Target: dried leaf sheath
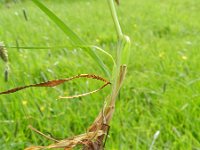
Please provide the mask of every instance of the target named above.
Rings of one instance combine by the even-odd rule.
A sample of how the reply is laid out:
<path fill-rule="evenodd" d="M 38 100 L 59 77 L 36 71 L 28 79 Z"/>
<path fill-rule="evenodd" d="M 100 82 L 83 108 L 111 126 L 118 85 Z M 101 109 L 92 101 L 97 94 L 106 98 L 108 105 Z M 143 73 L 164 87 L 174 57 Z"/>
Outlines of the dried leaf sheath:
<path fill-rule="evenodd" d="M 48 146 L 32 146 L 25 149 L 26 150 L 34 150 L 51 149 L 55 149 L 59 148 L 57 149 L 64 148 L 66 150 L 70 150 L 76 146 L 79 145 L 89 145 L 87 144 L 94 140 L 95 140 L 99 137 L 105 134 L 104 133 L 102 130 L 100 130 L 96 132 L 89 132 L 82 134 L 69 138 L 63 140 L 57 141 L 55 141 L 55 143 Z M 32 127 L 31 128 L 32 130 L 41 135 L 49 139 L 49 137 L 48 137 L 36 129 Z"/>
<path fill-rule="evenodd" d="M 83 96 L 87 96 L 86 95 L 94 93 L 102 89 L 109 84 L 111 84 L 110 82 L 105 79 L 101 77 L 96 75 L 86 74 L 81 74 L 73 77 L 62 79 L 53 80 L 37 84 L 33 84 L 26 86 L 19 87 L 12 89 L 2 92 L 0 92 L 0 95 L 4 94 L 8 94 L 16 92 L 20 90 L 27 89 L 25 88 L 38 87 L 52 87 L 57 86 L 64 83 L 65 82 L 79 78 L 87 78 L 99 80 L 103 82 L 105 82 L 105 84 L 101 87 L 98 89 L 91 92 L 75 96 L 68 97 L 71 98 Z"/>
<path fill-rule="evenodd" d="M 106 83 L 98 89 L 87 93 L 77 95 L 71 96 L 60 96 L 59 99 L 71 99 L 85 96 L 95 93 L 99 91 L 105 87 L 109 84 L 111 83 L 109 82 Z"/>
<path fill-rule="evenodd" d="M 108 97 L 108 99 L 110 99 L 109 105 L 104 108 L 103 109 L 96 118 L 95 120 L 89 128 L 88 130 L 89 132 L 93 132 L 101 130 L 108 134 L 110 121 L 111 121 L 113 114 L 115 110 L 115 103 L 120 89 L 124 80 L 126 73 L 126 69 L 127 69 L 126 65 L 122 65 L 120 68 L 120 71 L 118 76 L 117 85 L 111 96 Z M 106 141 L 105 135 L 107 134 L 105 134 L 101 136 L 95 141 L 94 141 L 88 145 L 83 148 L 83 150 L 103 150 L 104 148 L 104 138 Z"/>

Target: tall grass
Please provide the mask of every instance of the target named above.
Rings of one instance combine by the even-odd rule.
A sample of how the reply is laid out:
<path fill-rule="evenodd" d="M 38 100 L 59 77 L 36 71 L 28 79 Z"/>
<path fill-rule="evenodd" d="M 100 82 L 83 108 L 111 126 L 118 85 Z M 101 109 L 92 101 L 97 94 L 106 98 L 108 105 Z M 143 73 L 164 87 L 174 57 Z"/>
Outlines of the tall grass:
<path fill-rule="evenodd" d="M 130 59 L 126 79 L 119 96 L 109 134 L 106 144 L 106 148 L 111 150 L 122 149 L 134 149 L 138 150 L 149 149 L 153 144 L 152 149 L 199 149 L 200 145 L 199 106 L 200 99 L 199 94 L 200 85 L 199 78 L 200 54 L 199 56 L 200 39 L 198 35 L 200 23 L 199 14 L 199 2 L 195 0 L 167 0 L 163 1 L 151 0 L 142 0 L 138 1 L 128 0 L 122 0 L 120 5 L 117 9 L 123 32 L 128 34 L 135 43 L 131 47 Z M 79 48 L 72 49 L 69 41 L 59 28 L 29 0 L 24 3 L 11 4 L 10 8 L 0 5 L 0 41 L 4 41 L 6 46 L 15 46 L 17 40 L 19 46 L 46 47 L 46 49 L 19 49 L 7 48 L 9 56 L 10 66 L 9 81 L 4 83 L 4 62 L 0 60 L 0 91 L 23 85 L 31 84 L 56 79 L 68 77 L 83 73 L 97 74 L 108 79 L 101 69 L 89 55 Z M 101 85 L 101 81 L 95 81 L 88 79 L 79 79 L 53 88 L 39 88 L 29 89 L 13 94 L 0 96 L 0 149 L 6 150 L 21 149 L 30 145 L 47 145 L 52 142 L 31 131 L 27 126 L 31 125 L 47 135 L 57 139 L 62 139 L 83 133 L 95 118 L 102 106 L 104 98 L 111 90 L 109 85 L 100 92 L 89 96 L 72 100 L 55 101 L 59 95 L 66 96 L 92 91 Z M 116 51 L 116 37 L 113 23 L 110 18 L 106 4 L 99 0 L 67 0 L 49 1 L 43 2 L 75 32 L 88 43 L 101 47 L 114 56 Z M 100 52 L 97 52 L 111 71 L 112 61 Z M 26 9 L 29 20 L 25 20 L 22 9 Z M 158 130 L 160 136 L 154 138 Z"/>
<path fill-rule="evenodd" d="M 104 149 L 105 144 L 104 142 L 104 138 L 107 139 L 110 123 L 111 119 L 112 119 L 115 108 L 115 104 L 120 90 L 123 82 L 125 78 L 127 67 L 124 62 L 127 62 L 129 56 L 130 42 L 129 37 L 124 35 L 120 26 L 117 15 L 114 2 L 113 0 L 108 0 L 108 3 L 113 20 L 118 38 L 116 54 L 116 60 L 114 60 L 113 56 L 101 48 L 95 46 L 91 46 L 82 39 L 74 32 L 60 19 L 50 10 L 38 0 L 32 0 L 68 37 L 71 40 L 72 46 L 81 48 L 93 58 L 97 65 L 101 68 L 104 73 L 112 82 L 111 92 L 106 101 L 107 104 L 103 107 L 99 114 L 89 128 L 87 133 L 63 140 L 58 140 L 50 138 L 36 129 L 31 127 L 32 130 L 57 143 L 47 146 L 33 146 L 26 149 L 27 150 L 35 150 L 47 148 L 49 149 L 54 148 L 60 148 L 69 149 L 73 148 L 78 145 L 83 145 L 85 150 L 90 149 Z M 0 93 L 1 94 L 9 94 L 26 88 L 35 87 L 53 87 L 68 81 L 78 78 L 83 77 L 95 79 L 105 82 L 103 86 L 96 90 L 91 92 L 74 96 L 60 97 L 61 98 L 75 98 L 83 96 L 97 92 L 106 86 L 111 83 L 103 78 L 95 75 L 90 75 L 84 74 L 65 79 L 61 79 L 50 81 L 45 82 L 37 84 L 28 85 L 28 86 L 19 87 Z M 104 64 L 103 60 L 98 55 L 95 50 L 102 52 L 110 58 L 113 62 L 113 69 L 112 76 L 108 69 L 108 67 Z M 28 49 L 34 49 L 31 47 L 25 47 Z M 118 5 L 120 1 L 116 1 Z M 18 46 L 17 48 L 23 48 Z"/>

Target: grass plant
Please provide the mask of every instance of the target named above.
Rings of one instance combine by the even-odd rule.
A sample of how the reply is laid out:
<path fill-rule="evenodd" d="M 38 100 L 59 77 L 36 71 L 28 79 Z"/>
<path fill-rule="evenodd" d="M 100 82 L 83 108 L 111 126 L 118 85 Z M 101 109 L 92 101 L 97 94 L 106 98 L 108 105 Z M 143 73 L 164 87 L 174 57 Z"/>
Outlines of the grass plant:
<path fill-rule="evenodd" d="M 126 53 L 128 53 L 130 48 L 130 42 L 129 37 L 123 34 L 117 16 L 115 7 L 114 0 L 108 0 L 108 3 L 113 20 L 117 33 L 118 37 L 118 41 L 116 53 L 116 61 L 114 61 L 113 70 L 113 73 L 111 78 L 113 82 L 112 88 L 111 92 L 105 102 L 109 104 L 105 105 L 100 112 L 93 123 L 89 128 L 87 133 L 73 137 L 74 138 L 69 138 L 62 140 L 57 140 L 52 138 L 48 138 L 54 141 L 55 143 L 48 146 L 32 146 L 25 149 L 28 150 L 32 150 L 47 149 L 58 148 L 71 149 L 79 145 L 83 145 L 84 150 L 94 149 L 95 150 L 100 149 L 104 149 L 105 145 L 104 136 L 107 141 L 108 132 L 110 128 L 110 122 L 112 118 L 115 109 L 115 105 L 120 89 L 125 78 L 127 68 L 126 64 L 122 64 L 122 59 L 123 57 L 126 61 L 130 55 Z M 60 28 L 66 35 L 67 35 L 72 42 L 75 47 L 80 47 L 87 52 L 100 67 L 105 74 L 110 78 L 110 74 L 106 66 L 103 61 L 92 48 L 94 48 L 90 46 L 86 46 L 88 45 L 61 20 L 50 10 L 38 0 L 31 0 Z M 16 92 L 27 88 L 34 87 L 53 87 L 61 84 L 67 81 L 82 77 L 90 78 L 100 80 L 106 82 L 103 86 L 96 90 L 91 92 L 74 96 L 69 96 L 65 97 L 61 96 L 60 98 L 76 98 L 88 95 L 97 92 L 109 84 L 111 83 L 107 81 L 104 78 L 94 75 L 81 74 L 70 78 L 65 79 L 61 79 L 50 81 L 45 82 L 37 84 L 33 84 L 26 86 L 19 87 L 0 93 L 0 94 L 8 94 Z M 5 49 L 2 44 L 1 55 L 4 62 L 6 57 Z M 113 57 L 104 50 L 95 46 L 99 50 L 110 57 L 113 61 Z M 48 136 L 41 132 L 36 129 L 32 128 L 33 130 L 47 138 Z M 27 15 L 24 19 L 27 21 Z M 22 48 L 18 46 L 17 48 Z M 119 4 L 119 1 L 116 2 Z M 23 13 L 24 15 L 24 8 Z"/>
<path fill-rule="evenodd" d="M 153 143 L 152 149 L 193 149 L 198 150 L 200 146 L 199 106 L 199 92 L 200 88 L 199 75 L 199 35 L 199 5 L 197 0 L 168 0 L 164 1 L 150 0 L 142 0 L 138 1 L 129 0 L 120 2 L 120 7 L 117 7 L 123 32 L 128 34 L 134 43 L 131 48 L 129 66 L 125 82 L 116 105 L 115 115 L 111 123 L 111 128 L 105 148 L 112 150 L 121 149 L 149 149 Z M 103 71 L 85 51 L 79 48 L 73 48 L 61 30 L 30 1 L 26 1 L 22 3 L 9 3 L 5 6 L 0 3 L 0 37 L 7 47 L 18 47 L 18 48 L 8 48 L 10 72 L 8 82 L 4 82 L 4 71 L 5 63 L 1 61 L 0 66 L 2 71 L 0 79 L 0 92 L 19 86 L 33 84 L 55 79 L 64 78 L 83 73 L 96 74 L 107 78 Z M 26 127 L 30 124 L 42 132 L 56 139 L 62 139 L 83 133 L 98 114 L 103 106 L 104 98 L 111 92 L 108 87 L 100 92 L 86 97 L 69 100 L 55 101 L 59 95 L 75 95 L 93 90 L 101 86 L 101 82 L 95 82 L 89 79 L 76 79 L 58 87 L 42 89 L 29 89 L 9 95 L 1 95 L 0 100 L 0 148 L 8 150 L 22 149 L 31 145 L 47 145 L 52 143 L 36 134 Z M 81 37 L 91 46 L 98 45 L 114 56 L 116 51 L 116 39 L 113 23 L 108 15 L 109 11 L 106 4 L 99 0 L 78 1 L 70 0 L 58 0 L 57 2 L 51 1 L 45 1 L 45 5 L 71 27 Z M 96 51 L 111 72 L 112 60 L 102 53 Z M 37 47 L 44 47 L 46 49 L 25 49 L 20 47 Z M 28 21 L 24 19 L 23 8 L 27 11 Z M 153 136 L 158 132 L 158 138 Z"/>

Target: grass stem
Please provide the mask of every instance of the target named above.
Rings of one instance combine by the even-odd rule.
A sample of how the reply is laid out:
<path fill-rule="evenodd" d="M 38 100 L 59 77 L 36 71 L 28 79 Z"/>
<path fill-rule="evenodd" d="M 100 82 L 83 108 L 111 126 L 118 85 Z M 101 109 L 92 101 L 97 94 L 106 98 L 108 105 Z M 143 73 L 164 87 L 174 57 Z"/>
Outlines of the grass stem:
<path fill-rule="evenodd" d="M 119 23 L 118 17 L 116 11 L 115 5 L 113 0 L 108 0 L 108 2 L 110 9 L 111 13 L 115 26 L 117 33 L 119 39 L 123 37 L 123 35 L 121 27 Z"/>

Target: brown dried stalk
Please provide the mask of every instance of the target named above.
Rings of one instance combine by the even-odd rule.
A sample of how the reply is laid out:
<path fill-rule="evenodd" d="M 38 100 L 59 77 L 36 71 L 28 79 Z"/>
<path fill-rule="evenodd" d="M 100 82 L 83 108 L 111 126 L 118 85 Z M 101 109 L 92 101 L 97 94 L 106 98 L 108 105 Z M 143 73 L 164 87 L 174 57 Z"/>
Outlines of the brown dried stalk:
<path fill-rule="evenodd" d="M 78 135 L 74 137 L 62 140 L 59 141 L 48 137 L 49 136 L 45 135 L 36 129 L 32 127 L 31 128 L 32 130 L 48 139 L 52 140 L 56 143 L 54 144 L 52 144 L 48 146 L 32 146 L 25 149 L 26 150 L 36 150 L 47 149 L 51 149 L 64 148 L 64 150 L 72 149 L 73 148 L 78 145 L 89 145 L 87 144 L 91 142 L 91 141 L 96 140 L 96 139 L 104 134 L 104 132 L 100 130 L 96 132 L 89 132 L 79 135 Z"/>
<path fill-rule="evenodd" d="M 116 87 L 111 96 L 109 96 L 110 101 L 109 105 L 104 107 L 103 109 L 99 114 L 93 123 L 89 128 L 87 133 L 80 135 L 76 136 L 73 138 L 71 138 L 59 141 L 49 137 L 37 130 L 32 127 L 30 127 L 32 130 L 41 135 L 53 141 L 57 143 L 47 146 L 33 146 L 26 149 L 27 150 L 38 150 L 43 149 L 60 148 L 69 149 L 74 147 L 77 145 L 82 145 L 84 146 L 83 150 L 96 150 L 103 149 L 103 141 L 105 136 L 109 129 L 109 124 L 110 122 L 115 109 L 115 102 L 120 89 L 124 79 L 126 72 L 126 66 L 121 66 L 120 69 L 120 73 L 118 77 L 118 82 Z M 49 81 L 37 84 L 34 84 L 26 86 L 16 88 L 3 92 L 0 93 L 0 95 L 3 94 L 9 94 L 21 90 L 32 87 L 53 87 L 61 84 L 68 81 L 75 79 L 84 77 L 85 78 L 89 78 L 99 80 L 105 82 L 103 86 L 96 90 L 95 91 L 80 95 L 76 96 L 68 97 L 63 97 L 66 98 L 72 98 L 80 96 L 84 96 L 98 91 L 107 85 L 111 83 L 109 82 L 103 78 L 95 75 L 83 74 L 82 74 L 69 78 L 61 79 Z"/>
<path fill-rule="evenodd" d="M 71 149 L 76 146 L 79 145 L 84 145 L 84 146 L 89 148 L 94 143 L 100 139 L 100 137 L 104 136 L 105 133 L 103 129 L 102 131 L 100 125 L 98 129 L 89 131 L 86 133 L 70 138 L 63 140 L 59 140 L 61 141 L 52 138 L 44 134 L 31 126 L 29 126 L 32 130 L 46 138 L 55 142 L 55 144 L 52 144 L 48 146 L 32 146 L 24 150 L 35 150 L 46 149 L 59 148 L 63 148 L 66 150 Z M 106 86 L 112 83 L 110 83 L 110 82 L 105 79 L 101 77 L 96 75 L 85 74 L 81 74 L 70 78 L 61 79 L 49 81 L 37 84 L 34 84 L 26 86 L 18 87 L 13 89 L 7 90 L 9 91 L 0 92 L 0 95 L 5 94 L 10 94 L 18 91 L 21 90 L 32 87 L 53 87 L 61 84 L 68 81 L 79 78 L 89 78 L 99 80 L 105 83 L 103 86 L 96 90 L 87 93 L 74 96 L 62 97 L 59 98 L 76 98 L 81 96 L 85 96 L 96 92 L 102 89 Z M 95 121 L 95 125 L 96 127 L 96 123 Z"/>
<path fill-rule="evenodd" d="M 101 87 L 98 89 L 88 93 L 82 94 L 76 96 L 62 97 L 59 98 L 71 98 L 84 96 L 97 92 L 102 89 L 106 86 L 112 83 L 110 83 L 110 82 L 105 79 L 101 77 L 96 75 L 86 74 L 81 74 L 73 77 L 61 79 L 53 80 L 37 84 L 33 84 L 26 86 L 19 87 L 15 88 L 2 92 L 0 92 L 0 95 L 4 94 L 8 94 L 16 92 L 20 90 L 27 89 L 25 88 L 38 87 L 52 87 L 57 86 L 64 83 L 65 82 L 67 82 L 74 79 L 81 78 L 89 78 L 99 80 L 103 82 L 105 82 L 105 84 Z"/>
<path fill-rule="evenodd" d="M 110 97 L 110 102 L 108 106 L 107 105 L 105 109 L 103 109 L 96 118 L 92 125 L 89 128 L 89 132 L 95 132 L 101 130 L 105 132 L 106 133 L 108 133 L 109 129 L 109 124 L 112 118 L 115 108 L 115 103 L 120 89 L 124 80 L 126 73 L 126 66 L 124 65 L 120 67 L 120 72 L 118 78 L 118 83 L 116 87 L 113 91 L 112 95 Z M 90 144 L 86 146 L 82 149 L 85 150 L 100 150 L 104 148 L 104 144 L 103 142 L 106 134 L 102 135 L 103 136 L 98 137 L 96 141 L 89 143 Z"/>
<path fill-rule="evenodd" d="M 121 66 L 120 69 L 120 73 L 117 80 L 117 84 L 113 91 L 112 95 L 108 97 L 110 100 L 109 105 L 104 107 L 102 111 L 99 114 L 93 123 L 89 128 L 87 133 L 63 140 L 57 140 L 50 137 L 46 135 L 34 128 L 30 126 L 31 129 L 37 133 L 57 143 L 53 144 L 52 144 L 48 146 L 33 146 L 26 149 L 24 150 L 36 150 L 45 149 L 60 148 L 64 148 L 65 150 L 70 149 L 78 145 L 82 145 L 84 146 L 83 150 L 98 150 L 103 149 L 103 141 L 108 132 L 109 128 L 109 124 L 113 115 L 115 108 L 115 102 L 122 84 L 126 73 L 126 66 Z M 71 98 L 83 96 L 96 92 L 102 89 L 109 84 L 111 83 L 107 81 L 107 80 L 101 77 L 96 75 L 85 74 L 81 74 L 70 78 L 61 79 L 49 81 L 37 84 L 34 84 L 26 86 L 18 87 L 4 92 L 0 92 L 0 96 L 2 94 L 8 94 L 16 92 L 20 90 L 21 90 L 32 87 L 53 87 L 61 84 L 68 81 L 79 78 L 89 78 L 99 80 L 105 82 L 103 86 L 98 89 L 88 93 L 77 95 L 78 96 L 60 97 L 61 98 Z"/>

